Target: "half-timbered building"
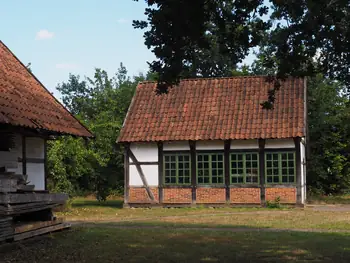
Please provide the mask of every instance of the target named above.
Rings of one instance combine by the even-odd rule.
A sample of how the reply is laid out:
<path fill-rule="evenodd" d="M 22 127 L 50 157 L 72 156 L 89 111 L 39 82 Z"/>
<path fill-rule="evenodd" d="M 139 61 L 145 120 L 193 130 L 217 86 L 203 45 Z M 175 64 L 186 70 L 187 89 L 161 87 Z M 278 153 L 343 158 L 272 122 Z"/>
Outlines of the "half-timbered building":
<path fill-rule="evenodd" d="M 267 82 L 264 76 L 182 80 L 178 86 L 170 89 L 166 94 L 156 95 L 156 82 L 143 82 L 138 85 L 118 140 L 125 145 L 125 206 L 154 205 L 177 206 L 203 204 L 210 205 L 221 205 L 264 204 L 268 201 L 278 200 L 282 203 L 301 205 L 305 203 L 306 191 L 305 147 L 306 143 L 306 83 L 304 79 L 287 79 L 276 94 L 276 100 L 272 110 L 263 109 L 261 104 L 268 99 L 268 91 L 273 88 L 273 83 Z"/>

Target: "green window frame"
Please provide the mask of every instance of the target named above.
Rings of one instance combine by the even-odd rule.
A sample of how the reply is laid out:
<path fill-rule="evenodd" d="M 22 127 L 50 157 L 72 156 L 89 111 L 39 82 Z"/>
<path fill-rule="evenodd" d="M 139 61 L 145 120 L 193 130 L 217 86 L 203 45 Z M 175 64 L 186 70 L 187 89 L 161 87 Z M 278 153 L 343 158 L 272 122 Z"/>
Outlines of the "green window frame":
<path fill-rule="evenodd" d="M 200 184 L 224 184 L 224 154 L 222 153 L 197 153 L 197 183 Z"/>
<path fill-rule="evenodd" d="M 296 184 L 296 167 L 295 152 L 265 152 L 265 178 L 267 184 Z"/>
<path fill-rule="evenodd" d="M 259 183 L 259 156 L 257 152 L 242 153 L 240 152 L 238 153 L 230 153 L 230 183 L 233 184 L 241 183 L 244 184 L 250 184 Z"/>
<path fill-rule="evenodd" d="M 190 154 L 184 153 L 170 153 L 163 155 L 164 167 L 163 171 L 164 177 L 164 185 L 191 185 L 191 161 Z"/>

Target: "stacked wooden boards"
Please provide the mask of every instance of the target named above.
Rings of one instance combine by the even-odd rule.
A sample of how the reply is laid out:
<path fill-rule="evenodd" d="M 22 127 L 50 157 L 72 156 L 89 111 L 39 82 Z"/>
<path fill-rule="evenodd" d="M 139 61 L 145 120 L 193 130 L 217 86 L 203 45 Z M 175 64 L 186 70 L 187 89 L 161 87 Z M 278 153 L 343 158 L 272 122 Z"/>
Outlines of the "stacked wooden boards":
<path fill-rule="evenodd" d="M 0 217 L 0 241 L 1 241 L 7 240 L 13 238 L 14 234 L 13 222 L 13 218 L 11 217 Z"/>
<path fill-rule="evenodd" d="M 60 220 L 56 219 L 53 215 L 52 208 L 64 204 L 68 198 L 66 194 L 39 192 L 18 192 L 16 193 L 0 193 L 0 241 L 9 240 L 19 240 L 50 232 L 55 231 L 69 227 L 69 225 Z"/>

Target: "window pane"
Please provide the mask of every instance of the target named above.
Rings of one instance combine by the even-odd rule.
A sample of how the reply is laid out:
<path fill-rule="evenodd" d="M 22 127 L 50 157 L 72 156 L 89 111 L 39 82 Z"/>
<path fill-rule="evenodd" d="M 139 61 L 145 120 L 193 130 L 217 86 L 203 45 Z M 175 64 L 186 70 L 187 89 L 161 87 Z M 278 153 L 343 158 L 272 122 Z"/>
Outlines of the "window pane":
<path fill-rule="evenodd" d="M 289 182 L 294 183 L 295 179 L 294 181 L 294 176 L 289 176 Z"/>
<path fill-rule="evenodd" d="M 276 183 L 280 182 L 279 181 L 279 177 L 278 176 L 274 176 L 273 178 L 273 182 Z"/>

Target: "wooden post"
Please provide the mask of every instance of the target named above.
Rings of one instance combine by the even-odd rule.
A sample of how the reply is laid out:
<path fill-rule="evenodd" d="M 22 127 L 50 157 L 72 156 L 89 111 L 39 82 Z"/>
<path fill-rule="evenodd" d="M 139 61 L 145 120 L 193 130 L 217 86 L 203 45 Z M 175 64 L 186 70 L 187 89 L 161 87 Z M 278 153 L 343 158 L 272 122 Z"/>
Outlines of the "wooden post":
<path fill-rule="evenodd" d="M 125 144 L 124 145 L 124 205 L 128 205 L 129 195 L 129 178 L 130 174 L 129 169 L 129 151 L 130 145 L 131 144 L 127 143 Z"/>
<path fill-rule="evenodd" d="M 26 147 L 26 138 L 23 134 L 22 136 L 22 174 L 25 175 L 27 174 L 27 168 Z"/>
<path fill-rule="evenodd" d="M 230 201 L 230 147 L 231 141 L 229 140 L 225 140 L 224 145 L 224 166 L 225 178 L 226 196 L 226 202 L 229 203 Z"/>
<path fill-rule="evenodd" d="M 299 205 L 303 204 L 302 203 L 302 196 L 301 189 L 302 191 L 301 184 L 302 184 L 301 179 L 301 149 L 300 145 L 301 139 L 300 137 L 295 137 L 294 140 L 295 147 L 296 169 L 296 181 L 297 187 L 296 185 L 297 190 L 296 197 L 296 203 Z"/>
<path fill-rule="evenodd" d="M 158 142 L 158 179 L 158 188 L 159 194 L 158 192 L 159 198 L 159 202 L 160 204 L 163 203 L 163 184 L 164 180 L 163 171 L 163 163 L 164 165 L 163 158 L 163 142 Z"/>
<path fill-rule="evenodd" d="M 45 137 L 44 142 L 44 175 L 45 179 L 44 177 L 45 183 L 45 190 L 47 190 L 47 185 L 48 169 L 48 165 L 47 150 L 47 140 Z"/>
<path fill-rule="evenodd" d="M 155 202 L 155 198 L 152 191 L 151 190 L 149 186 L 146 178 L 143 172 L 142 168 L 134 154 L 132 152 L 130 148 L 128 148 L 128 153 L 130 158 L 135 165 L 138 172 L 145 188 L 149 198 L 153 204 Z"/>
<path fill-rule="evenodd" d="M 265 192 L 265 139 L 259 139 L 259 171 L 260 187 L 261 197 L 260 195 L 262 205 L 265 205 L 266 201 Z"/>
<path fill-rule="evenodd" d="M 189 141 L 190 150 L 191 160 L 191 176 L 192 194 L 192 204 L 196 204 L 196 197 L 197 179 L 197 175 L 196 156 L 196 142 L 194 141 Z"/>

